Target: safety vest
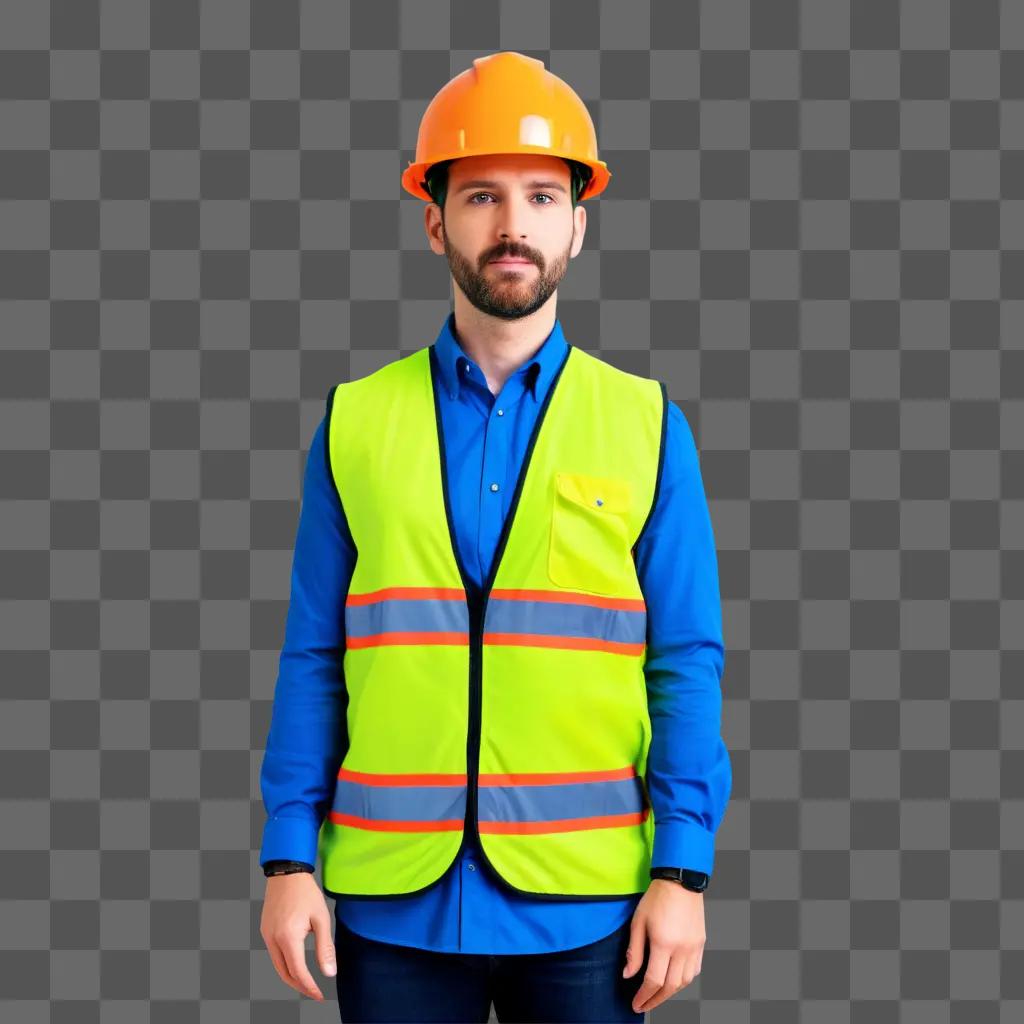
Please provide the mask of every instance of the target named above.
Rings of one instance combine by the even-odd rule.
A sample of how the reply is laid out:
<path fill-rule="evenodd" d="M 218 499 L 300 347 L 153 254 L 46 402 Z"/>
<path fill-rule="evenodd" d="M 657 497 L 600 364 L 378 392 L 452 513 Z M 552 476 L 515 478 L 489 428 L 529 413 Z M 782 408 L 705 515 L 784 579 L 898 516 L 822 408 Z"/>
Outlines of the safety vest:
<path fill-rule="evenodd" d="M 348 745 L 318 837 L 324 890 L 335 897 L 394 898 L 426 890 L 447 873 L 468 837 L 474 837 L 490 867 L 511 890 L 553 900 L 621 898 L 647 890 L 655 827 L 644 776 L 651 735 L 644 671 L 648 619 L 635 565 L 635 546 L 654 506 L 667 424 L 667 394 L 662 383 L 623 371 L 570 344 L 537 418 L 487 580 L 479 588 L 464 567 L 454 535 L 438 395 L 443 385 L 433 345 L 405 356 L 358 380 L 334 386 L 326 404 L 327 460 L 358 552 L 345 607 Z"/>

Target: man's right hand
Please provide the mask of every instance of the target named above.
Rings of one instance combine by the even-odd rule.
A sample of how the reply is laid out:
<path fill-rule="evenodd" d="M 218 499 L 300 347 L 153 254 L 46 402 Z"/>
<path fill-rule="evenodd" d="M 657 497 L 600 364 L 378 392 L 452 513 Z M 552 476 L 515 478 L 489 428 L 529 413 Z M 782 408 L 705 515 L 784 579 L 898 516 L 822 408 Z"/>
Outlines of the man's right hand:
<path fill-rule="evenodd" d="M 268 877 L 261 920 L 260 931 L 277 972 L 284 982 L 299 992 L 321 1002 L 325 998 L 307 968 L 305 953 L 305 939 L 310 930 L 314 931 L 317 962 L 324 975 L 332 977 L 337 973 L 336 956 L 331 931 L 331 915 L 322 891 L 313 873 L 301 872 Z"/>

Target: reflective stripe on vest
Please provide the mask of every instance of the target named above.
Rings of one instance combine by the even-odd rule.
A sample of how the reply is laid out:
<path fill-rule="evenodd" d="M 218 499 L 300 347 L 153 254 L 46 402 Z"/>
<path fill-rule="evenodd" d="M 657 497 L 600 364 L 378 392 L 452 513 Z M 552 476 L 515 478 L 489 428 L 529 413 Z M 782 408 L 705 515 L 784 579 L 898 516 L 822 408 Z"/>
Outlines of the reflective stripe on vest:
<path fill-rule="evenodd" d="M 462 564 L 452 527 L 438 393 L 442 385 L 432 345 L 331 391 L 327 420 L 327 457 L 357 552 L 345 608 L 348 746 L 320 832 L 324 887 L 331 895 L 389 899 L 425 890 L 446 874 L 467 836 L 474 836 L 494 874 L 511 890 L 547 899 L 618 899 L 647 889 L 654 824 L 644 778 L 651 733 L 645 686 L 646 610 L 632 553 L 654 505 L 664 446 L 668 397 L 661 382 L 628 374 L 570 344 L 538 415 L 487 580 L 478 588 Z"/>

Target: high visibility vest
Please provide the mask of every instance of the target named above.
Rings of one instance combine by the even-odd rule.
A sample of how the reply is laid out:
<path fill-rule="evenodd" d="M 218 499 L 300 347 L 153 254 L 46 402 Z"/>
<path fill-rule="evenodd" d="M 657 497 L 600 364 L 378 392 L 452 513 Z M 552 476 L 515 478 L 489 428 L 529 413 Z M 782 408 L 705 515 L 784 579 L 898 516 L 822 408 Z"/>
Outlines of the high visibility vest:
<path fill-rule="evenodd" d="M 486 582 L 478 587 L 462 563 L 453 528 L 438 395 L 443 385 L 432 345 L 400 358 L 366 377 L 333 387 L 327 406 L 327 459 L 358 552 L 345 606 L 348 745 L 318 837 L 324 891 L 337 897 L 394 898 L 426 890 L 445 874 L 471 836 L 503 883 L 519 893 L 556 900 L 620 898 L 645 892 L 649 884 L 654 824 L 645 776 L 651 733 L 644 672 L 647 632 L 646 604 L 637 577 L 634 548 L 654 506 L 667 424 L 667 395 L 663 383 L 623 371 L 570 344 L 539 413 Z"/>

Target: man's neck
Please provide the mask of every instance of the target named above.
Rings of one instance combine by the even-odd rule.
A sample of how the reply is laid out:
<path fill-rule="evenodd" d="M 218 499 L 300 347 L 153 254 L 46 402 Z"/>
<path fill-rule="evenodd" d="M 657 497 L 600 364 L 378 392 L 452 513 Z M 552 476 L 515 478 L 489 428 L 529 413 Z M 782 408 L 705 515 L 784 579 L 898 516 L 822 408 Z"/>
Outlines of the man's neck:
<path fill-rule="evenodd" d="M 537 353 L 553 329 L 556 317 L 556 303 L 551 301 L 529 316 L 518 320 L 506 321 L 484 315 L 464 301 L 461 305 L 457 300 L 454 312 L 453 333 L 461 348 L 483 371 L 491 394 L 499 394 L 506 380 Z"/>

